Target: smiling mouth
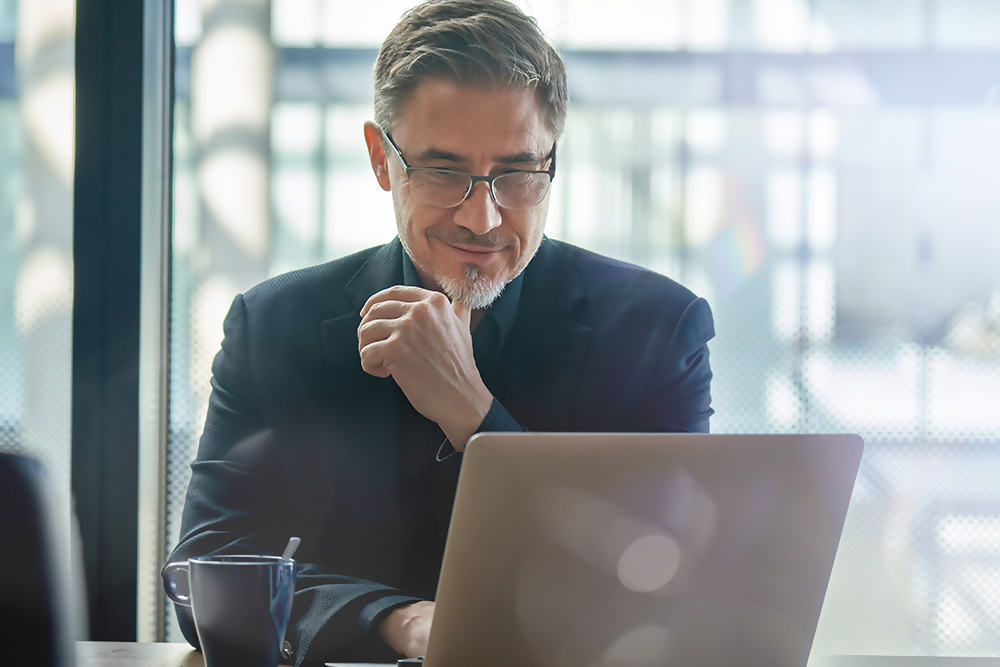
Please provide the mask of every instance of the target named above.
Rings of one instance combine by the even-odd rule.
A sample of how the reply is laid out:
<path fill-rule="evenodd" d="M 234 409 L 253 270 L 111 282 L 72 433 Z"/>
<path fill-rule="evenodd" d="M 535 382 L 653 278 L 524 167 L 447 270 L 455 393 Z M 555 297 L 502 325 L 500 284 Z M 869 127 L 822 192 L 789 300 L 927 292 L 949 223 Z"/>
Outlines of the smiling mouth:
<path fill-rule="evenodd" d="M 447 247 L 468 257 L 477 256 L 485 259 L 496 255 L 510 247 L 508 244 L 502 242 L 498 243 L 489 243 L 471 242 L 467 239 L 448 239 L 437 237 L 435 238 Z"/>
<path fill-rule="evenodd" d="M 447 232 L 439 233 L 430 232 L 428 236 L 456 250 L 468 253 L 486 255 L 496 253 L 509 248 L 511 244 L 508 239 L 489 233 L 481 235 L 474 234 L 469 230 L 460 227 Z"/>
<path fill-rule="evenodd" d="M 483 254 L 483 255 L 496 253 L 503 249 L 502 247 L 467 246 L 448 243 L 446 244 L 453 248 L 464 252 L 476 254 Z"/>

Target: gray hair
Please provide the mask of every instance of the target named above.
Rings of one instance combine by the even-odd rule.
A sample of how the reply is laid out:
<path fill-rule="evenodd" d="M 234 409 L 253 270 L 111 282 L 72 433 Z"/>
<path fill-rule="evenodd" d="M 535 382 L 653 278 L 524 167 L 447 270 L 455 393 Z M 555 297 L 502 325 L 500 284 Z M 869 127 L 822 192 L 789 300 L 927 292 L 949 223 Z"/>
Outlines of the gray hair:
<path fill-rule="evenodd" d="M 561 58 L 539 29 L 537 21 L 508 0 L 428 0 L 406 12 L 382 44 L 374 69 L 374 121 L 384 129 L 390 132 L 408 100 L 422 78 L 438 78 L 460 85 L 515 88 L 534 87 L 549 130 L 558 138 L 563 130 L 568 98 L 565 68 Z"/>

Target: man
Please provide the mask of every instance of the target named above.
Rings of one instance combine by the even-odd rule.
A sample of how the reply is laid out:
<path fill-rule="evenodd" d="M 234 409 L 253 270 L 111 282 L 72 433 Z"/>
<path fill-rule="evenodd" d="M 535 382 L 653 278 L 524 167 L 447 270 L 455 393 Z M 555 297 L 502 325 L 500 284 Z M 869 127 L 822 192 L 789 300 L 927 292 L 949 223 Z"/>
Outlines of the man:
<path fill-rule="evenodd" d="M 267 281 L 235 300 L 225 324 L 225 340 L 213 366 L 213 395 L 185 506 L 181 541 L 171 560 L 212 553 L 279 553 L 290 535 L 302 536 L 298 586 L 288 638 L 298 664 L 320 664 L 326 660 L 382 661 L 423 655 L 433 614 L 435 591 L 461 458 L 467 440 L 477 431 L 707 431 L 710 416 L 708 342 L 714 331 L 708 304 L 663 276 L 544 238 L 543 232 L 567 99 L 564 65 L 530 18 L 505 0 L 430 0 L 408 12 L 385 40 L 375 67 L 375 121 L 364 126 L 374 177 L 393 198 L 399 238 L 384 246 Z M 193 644 L 196 639 L 189 619 L 181 613 L 182 628 Z"/>

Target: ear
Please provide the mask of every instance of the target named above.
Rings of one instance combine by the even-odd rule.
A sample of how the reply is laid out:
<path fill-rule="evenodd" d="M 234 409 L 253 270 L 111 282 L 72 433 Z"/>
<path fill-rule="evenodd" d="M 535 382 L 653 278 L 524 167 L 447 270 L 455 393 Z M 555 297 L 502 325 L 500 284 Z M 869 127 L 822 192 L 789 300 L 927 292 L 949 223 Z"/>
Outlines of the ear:
<path fill-rule="evenodd" d="M 387 157 L 383 148 L 382 143 L 381 131 L 371 120 L 364 123 L 364 133 L 372 167 L 377 180 L 383 190 L 388 191 L 391 189 L 388 171 Z"/>

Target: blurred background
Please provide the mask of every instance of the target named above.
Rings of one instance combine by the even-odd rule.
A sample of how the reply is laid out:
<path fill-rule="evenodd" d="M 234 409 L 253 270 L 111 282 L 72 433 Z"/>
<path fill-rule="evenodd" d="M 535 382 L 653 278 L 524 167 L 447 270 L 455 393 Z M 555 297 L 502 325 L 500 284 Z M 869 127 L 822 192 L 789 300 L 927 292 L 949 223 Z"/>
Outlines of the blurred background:
<path fill-rule="evenodd" d="M 520 3 L 559 47 L 567 63 L 571 100 L 547 229 L 547 235 L 663 272 L 710 300 L 716 319 L 712 431 L 723 433 L 856 432 L 868 445 L 817 636 L 816 653 L 1000 656 L 1000 283 L 1000 1 L 988 0 L 534 0 Z M 175 0 L 174 169 L 165 516 L 155 503 L 141 509 L 140 538 L 164 556 L 176 541 L 182 503 L 207 404 L 211 363 L 221 341 L 223 316 L 235 294 L 272 275 L 388 241 L 396 233 L 390 200 L 371 176 L 361 126 L 371 115 L 371 68 L 381 41 L 411 2 L 326 0 Z M 35 452 L 50 464 L 69 497 L 70 351 L 72 292 L 73 1 L 0 0 L 0 445 Z M 152 573 L 139 584 L 139 639 L 181 640 Z"/>

